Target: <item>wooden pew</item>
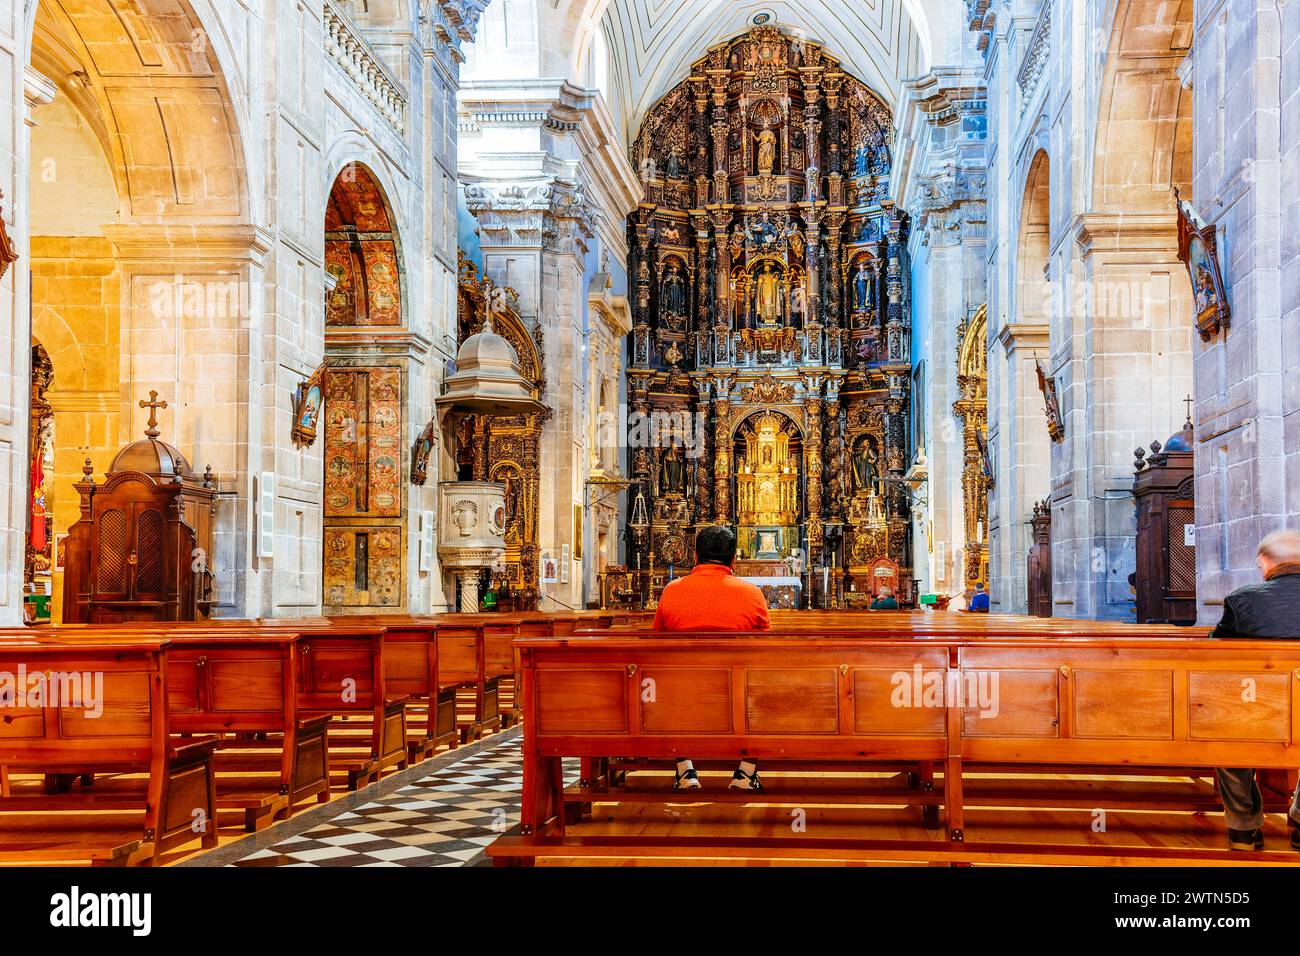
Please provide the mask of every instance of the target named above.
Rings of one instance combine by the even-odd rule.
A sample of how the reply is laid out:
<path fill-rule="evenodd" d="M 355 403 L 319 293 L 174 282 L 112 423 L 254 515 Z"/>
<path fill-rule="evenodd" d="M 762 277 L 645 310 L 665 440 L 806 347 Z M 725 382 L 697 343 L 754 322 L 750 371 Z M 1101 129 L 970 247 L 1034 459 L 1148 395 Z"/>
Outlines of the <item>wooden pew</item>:
<path fill-rule="evenodd" d="M 741 855 L 772 859 L 936 860 L 946 862 L 1224 862 L 1227 851 L 1050 843 L 1009 844 L 967 839 L 967 773 L 997 766 L 1064 773 L 1079 767 L 1190 768 L 1209 774 L 1215 766 L 1250 766 L 1288 772 L 1300 767 L 1300 749 L 1292 744 L 1300 725 L 1300 697 L 1292 689 L 1300 674 L 1300 641 L 1213 641 L 1186 633 L 1075 622 L 1050 628 L 1048 636 L 997 633 L 1014 629 L 1004 622 L 956 625 L 968 635 L 878 636 L 898 620 L 861 633 L 660 636 L 628 635 L 519 639 L 525 703 L 525 771 L 521 835 L 496 841 L 487 851 L 496 863 L 526 862 L 539 856 L 580 857 Z M 775 772 L 787 761 L 829 763 L 852 771 L 881 762 L 930 761 L 942 769 L 942 786 L 927 792 L 899 791 L 895 802 L 942 804 L 946 841 L 832 840 L 780 835 L 767 839 L 567 835 L 576 817 L 565 806 L 626 801 L 798 804 L 808 793 L 706 791 L 642 793 L 561 787 L 560 761 L 565 757 L 669 759 L 731 760 L 748 755 Z M 941 689 L 939 703 L 894 694 L 910 680 L 917 688 L 931 680 Z M 850 788 L 828 799 L 848 806 L 883 802 L 879 792 L 864 796 Z M 1232 861 L 1294 862 L 1294 854 L 1232 854 Z M 1025 805 L 1062 805 L 1027 788 Z M 996 686 L 995 707 L 972 692 Z M 1014 786 L 996 795 L 1001 804 L 1019 799 Z"/>
<path fill-rule="evenodd" d="M 301 630 L 298 705 L 302 714 L 337 717 L 369 716 L 370 730 L 356 756 L 345 756 L 342 763 L 347 775 L 348 790 L 354 790 L 378 779 L 382 771 L 391 767 L 405 770 L 409 761 L 405 710 L 409 697 L 389 690 L 385 659 L 384 627 L 335 621 L 328 627 Z"/>
<path fill-rule="evenodd" d="M 347 620 L 384 628 L 384 662 L 388 693 L 406 695 L 412 702 L 423 701 L 423 727 L 418 732 L 413 725 L 408 728 L 413 731 L 408 741 L 408 759 L 415 763 L 434 754 L 440 746 L 456 746 L 459 736 L 456 720 L 456 681 L 443 679 L 437 635 L 437 618 L 427 615 L 369 615 Z"/>
<path fill-rule="evenodd" d="M 303 716 L 298 713 L 297 693 L 299 660 L 297 632 L 264 629 L 256 626 L 215 628 L 186 622 L 165 628 L 171 645 L 167 660 L 169 721 L 172 734 L 221 734 L 215 758 L 218 809 L 239 811 L 250 833 L 288 816 L 296 804 L 315 795 L 319 803 L 329 798 L 328 716 Z M 95 639 L 108 643 L 127 643 L 158 633 L 157 624 L 121 624 L 117 625 L 52 625 L 30 633 L 42 642 Z M 279 750 L 278 773 L 271 782 L 250 774 L 265 764 L 247 751 L 269 748 Z M 276 735 L 266 743 L 249 738 Z"/>
<path fill-rule="evenodd" d="M 500 676 L 487 674 L 485 637 L 482 624 L 473 619 L 478 615 L 439 616 L 436 632 L 440 667 L 440 680 L 465 688 L 470 692 L 472 701 L 468 711 L 458 715 L 462 743 L 480 738 L 486 731 L 500 729 L 502 725 L 500 702 Z"/>
<path fill-rule="evenodd" d="M 330 770 L 346 774 L 347 787 L 354 790 L 378 778 L 382 771 L 391 767 L 405 769 L 409 759 L 406 742 L 405 709 L 408 697 L 389 691 L 384 662 L 384 627 L 343 618 L 275 618 L 250 620 L 225 619 L 202 622 L 168 622 L 168 633 L 191 631 L 215 635 L 232 635 L 253 632 L 297 635 L 298 670 L 296 701 L 299 718 L 324 717 L 341 718 L 330 726 L 329 745 L 340 757 L 331 760 Z M 353 735 L 346 721 L 364 718 L 364 736 Z M 131 628 L 131 624 L 101 626 Z"/>
<path fill-rule="evenodd" d="M 169 641 L 143 638 L 106 642 L 90 637 L 49 642 L 9 634 L 0 643 L 0 671 L 10 675 L 43 673 L 50 675 L 88 674 L 102 676 L 102 713 L 84 706 L 88 701 L 60 697 L 56 706 L 40 706 L 28 698 L 10 697 L 0 720 L 0 766 L 4 767 L 10 788 L 0 800 L 0 863 L 88 862 L 94 865 L 126 865 L 155 862 L 165 852 L 200 838 L 205 848 L 217 845 L 215 784 L 212 760 L 215 740 L 197 739 L 178 744 L 171 736 L 167 705 Z M 105 795 L 72 789 L 74 780 L 95 773 L 145 774 L 144 792 Z M 14 793 L 13 773 L 45 773 L 46 794 Z"/>
<path fill-rule="evenodd" d="M 285 632 L 220 634 L 180 632 L 172 634 L 173 649 L 169 662 L 169 710 L 174 731 L 184 733 L 220 733 L 240 735 L 218 751 L 218 806 L 243 811 L 246 831 L 254 832 L 290 815 L 297 804 L 314 796 L 319 803 L 329 800 L 329 773 L 328 730 L 332 718 L 329 714 L 301 715 L 298 708 L 299 634 Z M 277 735 L 280 754 L 278 775 L 271 793 L 256 779 L 245 775 L 259 765 L 242 752 L 253 748 L 249 735 Z M 222 771 L 238 774 L 237 778 L 224 778 Z"/>

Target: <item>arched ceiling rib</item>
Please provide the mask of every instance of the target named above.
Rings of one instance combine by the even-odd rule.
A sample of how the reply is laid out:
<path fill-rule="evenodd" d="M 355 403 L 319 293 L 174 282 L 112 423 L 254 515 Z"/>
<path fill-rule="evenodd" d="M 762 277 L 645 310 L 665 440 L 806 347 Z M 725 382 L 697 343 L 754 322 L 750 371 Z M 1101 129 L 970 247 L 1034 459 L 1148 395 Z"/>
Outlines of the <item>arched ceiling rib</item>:
<path fill-rule="evenodd" d="M 611 73 L 609 89 L 614 114 L 627 122 L 625 133 L 630 141 L 650 108 L 686 75 L 690 65 L 710 47 L 745 31 L 760 13 L 770 14 L 769 24 L 822 45 L 842 60 L 845 68 L 874 89 L 892 106 L 897 103 L 901 80 L 924 72 L 926 56 L 921 39 L 901 0 L 691 0 L 611 0 L 600 23 L 608 46 Z"/>

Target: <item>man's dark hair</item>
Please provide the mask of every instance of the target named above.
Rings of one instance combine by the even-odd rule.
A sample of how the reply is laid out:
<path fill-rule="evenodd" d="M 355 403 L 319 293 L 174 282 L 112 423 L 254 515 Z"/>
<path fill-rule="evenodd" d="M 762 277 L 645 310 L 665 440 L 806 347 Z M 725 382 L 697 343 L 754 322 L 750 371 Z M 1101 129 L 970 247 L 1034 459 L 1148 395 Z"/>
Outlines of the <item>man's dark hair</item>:
<path fill-rule="evenodd" d="M 734 560 L 737 548 L 737 539 L 735 534 L 729 527 L 722 525 L 713 525 L 700 530 L 696 536 L 696 551 L 697 561 L 701 563 L 709 562 L 718 563 L 730 566 Z"/>

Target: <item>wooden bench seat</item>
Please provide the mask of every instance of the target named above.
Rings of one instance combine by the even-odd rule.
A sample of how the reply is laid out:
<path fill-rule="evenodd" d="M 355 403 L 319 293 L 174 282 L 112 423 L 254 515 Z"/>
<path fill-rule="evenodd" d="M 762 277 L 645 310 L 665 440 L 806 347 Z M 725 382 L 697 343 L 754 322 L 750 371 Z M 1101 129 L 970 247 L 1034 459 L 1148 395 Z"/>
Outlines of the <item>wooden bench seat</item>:
<path fill-rule="evenodd" d="M 169 641 L 143 638 L 107 642 L 93 637 L 41 641 L 10 634 L 0 641 L 0 670 L 9 674 L 88 675 L 97 683 L 102 678 L 101 699 L 18 700 L 9 702 L 0 721 L 0 767 L 4 767 L 6 796 L 0 796 L 0 834 L 8 827 L 16 836 L 0 840 L 0 863 L 28 861 L 50 845 L 47 834 L 61 832 L 63 860 L 93 864 L 155 862 L 163 852 L 199 840 L 205 848 L 217 844 L 214 760 L 215 739 L 179 741 L 171 736 L 167 705 Z M 139 784 L 132 793 L 99 795 L 90 784 L 98 774 L 135 774 Z M 12 793 L 15 776 L 35 772 L 55 780 L 52 794 Z M 131 810 L 112 827 L 97 828 L 92 822 L 99 811 Z"/>
<path fill-rule="evenodd" d="M 214 762 L 217 771 L 218 809 L 241 811 L 247 831 L 257 831 L 289 815 L 295 805 L 314 796 L 319 802 L 329 798 L 327 715 L 303 716 L 298 712 L 299 636 L 296 632 L 264 629 L 256 626 L 214 626 L 186 623 L 167 627 L 171 648 L 168 658 L 168 712 L 173 734 L 215 734 L 220 737 Z M 141 633 L 157 633 L 158 626 L 124 625 L 66 625 L 40 629 L 39 638 L 49 641 L 94 634 L 104 641 L 129 641 Z M 236 748 L 248 748 L 248 735 L 268 737 L 259 750 L 274 751 L 274 765 L 263 759 L 254 767 L 245 762 L 236 771 L 231 762 Z"/>
<path fill-rule="evenodd" d="M 681 756 L 722 764 L 747 755 L 778 780 L 785 762 L 826 763 L 864 771 L 876 763 L 935 768 L 930 779 L 852 781 L 826 802 L 850 807 L 880 804 L 943 808 L 944 861 L 992 860 L 1106 862 L 1129 851 L 1068 845 L 970 846 L 965 827 L 966 809 L 991 806 L 1208 810 L 1215 806 L 1206 778 L 1216 766 L 1250 766 L 1292 773 L 1300 766 L 1293 730 L 1300 719 L 1300 643 L 1277 641 L 1212 641 L 1183 629 L 1117 628 L 1074 621 L 1038 636 L 983 617 L 928 629 L 919 636 L 880 636 L 902 624 L 897 620 L 854 633 L 773 632 L 755 635 L 653 635 L 606 629 L 601 635 L 519 639 L 525 703 L 525 776 L 520 837 L 499 840 L 487 850 L 496 861 L 509 862 L 592 849 L 574 819 L 591 803 L 771 803 L 819 796 L 819 792 L 726 792 L 721 782 L 700 793 L 670 792 L 667 772 L 658 795 L 633 782 L 610 788 L 609 766 L 628 760 L 658 768 Z M 1007 781 L 990 768 L 1059 774 L 1120 766 L 1139 774 L 1179 767 L 1189 776 L 1186 796 L 1171 784 L 1136 779 L 1114 782 Z M 625 841 L 624 850 L 676 858 L 724 845 L 710 837 Z M 561 786 L 560 759 L 581 757 L 592 778 L 567 791 Z M 888 849 L 869 841 L 852 852 L 861 860 Z M 918 693 L 929 678 L 942 690 L 937 702 Z M 891 848 L 886 859 L 903 859 L 918 850 Z M 1178 853 L 1142 852 L 1143 859 L 1175 859 Z M 895 694 L 910 681 L 917 682 L 918 696 Z M 996 692 L 980 700 L 979 681 Z M 1186 859 L 1200 861 L 1206 851 L 1188 852 Z"/>

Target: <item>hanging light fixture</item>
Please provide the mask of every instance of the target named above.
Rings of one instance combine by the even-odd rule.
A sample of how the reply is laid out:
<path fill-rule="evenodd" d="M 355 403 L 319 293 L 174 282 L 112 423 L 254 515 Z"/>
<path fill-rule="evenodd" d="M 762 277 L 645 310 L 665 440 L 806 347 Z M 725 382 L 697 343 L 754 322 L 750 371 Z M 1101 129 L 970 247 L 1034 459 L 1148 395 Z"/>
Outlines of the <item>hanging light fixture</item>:
<path fill-rule="evenodd" d="M 639 486 L 633 505 L 631 519 L 628 526 L 635 531 L 642 533 L 649 527 L 648 510 L 644 492 Z"/>

